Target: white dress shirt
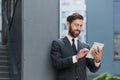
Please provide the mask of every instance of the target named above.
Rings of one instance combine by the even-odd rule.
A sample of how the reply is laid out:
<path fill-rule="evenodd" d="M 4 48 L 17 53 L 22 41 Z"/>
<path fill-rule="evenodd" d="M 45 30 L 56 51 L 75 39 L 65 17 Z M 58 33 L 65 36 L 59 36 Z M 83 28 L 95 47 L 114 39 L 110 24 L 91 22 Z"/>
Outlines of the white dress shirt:
<path fill-rule="evenodd" d="M 69 35 L 68 34 L 66 35 L 72 47 L 72 42 L 73 44 L 72 40 L 73 38 Z M 73 55 L 72 58 L 73 63 L 75 63 L 79 61 L 76 59 L 76 55 Z M 78 44 L 77 43 L 78 37 L 73 39 L 75 40 L 75 43 L 76 49 L 78 49 Z M 95 65 L 97 68 L 100 64 L 101 63 L 96 63 L 95 61 Z"/>

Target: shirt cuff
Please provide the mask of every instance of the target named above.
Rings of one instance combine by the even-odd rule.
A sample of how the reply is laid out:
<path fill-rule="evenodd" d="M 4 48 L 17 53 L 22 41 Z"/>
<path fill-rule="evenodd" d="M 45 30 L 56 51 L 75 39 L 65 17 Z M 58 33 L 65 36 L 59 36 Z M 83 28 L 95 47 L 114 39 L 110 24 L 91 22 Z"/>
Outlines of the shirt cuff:
<path fill-rule="evenodd" d="M 98 67 L 99 67 L 100 63 L 101 62 L 97 63 L 95 61 L 95 66 Z"/>
<path fill-rule="evenodd" d="M 79 61 L 76 59 L 76 55 L 75 55 L 71 57 L 73 58 L 72 59 L 73 63 L 75 63 Z"/>

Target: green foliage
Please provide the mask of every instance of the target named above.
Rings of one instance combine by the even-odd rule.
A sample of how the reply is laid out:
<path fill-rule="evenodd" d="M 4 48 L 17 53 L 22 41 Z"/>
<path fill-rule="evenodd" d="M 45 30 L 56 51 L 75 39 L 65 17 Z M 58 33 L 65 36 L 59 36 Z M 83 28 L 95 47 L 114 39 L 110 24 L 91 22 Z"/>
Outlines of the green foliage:
<path fill-rule="evenodd" d="M 93 80 L 120 80 L 120 77 L 113 75 L 107 72 L 105 73 L 104 73 L 94 78 Z"/>

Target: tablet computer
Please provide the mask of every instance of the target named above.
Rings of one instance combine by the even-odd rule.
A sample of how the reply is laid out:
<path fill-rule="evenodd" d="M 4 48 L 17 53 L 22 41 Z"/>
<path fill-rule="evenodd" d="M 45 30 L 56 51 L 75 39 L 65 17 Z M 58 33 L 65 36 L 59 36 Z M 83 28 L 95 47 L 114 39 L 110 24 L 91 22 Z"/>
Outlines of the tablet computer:
<path fill-rule="evenodd" d="M 104 44 L 103 43 L 95 42 L 94 42 L 91 48 L 86 57 L 89 58 L 90 58 L 94 59 L 91 53 L 91 51 L 94 47 L 96 50 L 98 46 L 101 50 L 102 50 L 104 46 Z"/>

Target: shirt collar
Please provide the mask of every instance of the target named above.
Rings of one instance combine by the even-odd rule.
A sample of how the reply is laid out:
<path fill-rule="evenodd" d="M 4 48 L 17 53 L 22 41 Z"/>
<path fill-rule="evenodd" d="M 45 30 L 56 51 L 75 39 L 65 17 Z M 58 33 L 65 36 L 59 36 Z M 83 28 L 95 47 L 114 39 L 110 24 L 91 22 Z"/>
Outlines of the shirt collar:
<path fill-rule="evenodd" d="M 69 36 L 71 35 L 66 34 L 67 37 L 71 44 L 72 44 L 72 41 L 73 37 Z M 77 36 L 75 39 L 74 37 L 75 42 L 77 42 L 78 38 Z"/>

